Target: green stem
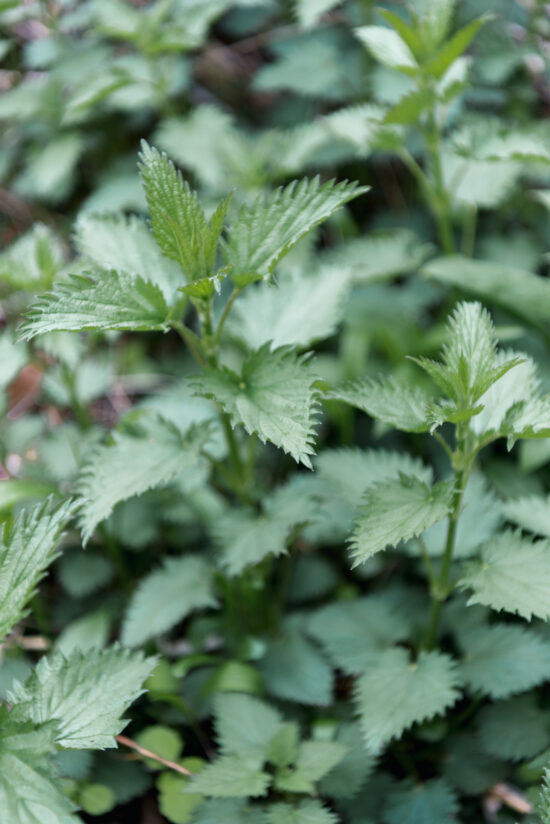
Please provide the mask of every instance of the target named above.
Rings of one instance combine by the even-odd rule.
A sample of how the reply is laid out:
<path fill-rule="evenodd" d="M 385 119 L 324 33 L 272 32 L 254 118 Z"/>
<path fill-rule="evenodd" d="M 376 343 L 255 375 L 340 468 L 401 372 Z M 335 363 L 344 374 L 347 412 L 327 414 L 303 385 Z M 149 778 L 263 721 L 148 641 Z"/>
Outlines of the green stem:
<path fill-rule="evenodd" d="M 456 539 L 456 535 L 463 497 L 470 469 L 469 467 L 457 472 L 455 491 L 453 497 L 451 512 L 449 516 L 444 554 L 439 576 L 435 581 L 435 585 L 431 589 L 432 602 L 424 646 L 428 651 L 435 646 L 443 604 L 450 592 L 450 573 Z"/>
<path fill-rule="evenodd" d="M 221 314 L 214 337 L 214 343 L 217 349 L 220 342 L 221 333 L 232 306 L 242 290 L 238 287 L 235 287 L 226 304 Z"/>
<path fill-rule="evenodd" d="M 197 335 L 194 333 L 180 321 L 173 320 L 169 323 L 180 335 L 180 336 L 189 348 L 198 364 L 203 368 L 207 365 L 201 350 L 201 342 Z"/>
<path fill-rule="evenodd" d="M 449 196 L 445 186 L 441 160 L 441 138 L 434 111 L 430 111 L 427 128 L 425 129 L 424 134 L 431 161 L 433 180 L 433 190 L 435 197 L 432 208 L 437 223 L 441 246 L 445 254 L 454 254 L 455 248 L 450 212 Z"/>

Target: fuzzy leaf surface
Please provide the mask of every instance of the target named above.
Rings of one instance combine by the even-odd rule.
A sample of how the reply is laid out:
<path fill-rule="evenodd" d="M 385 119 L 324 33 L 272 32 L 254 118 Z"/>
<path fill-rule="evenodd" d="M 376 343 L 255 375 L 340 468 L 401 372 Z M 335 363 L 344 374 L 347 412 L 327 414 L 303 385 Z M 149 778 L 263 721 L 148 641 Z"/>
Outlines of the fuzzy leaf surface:
<path fill-rule="evenodd" d="M 313 385 L 315 377 L 311 367 L 304 356 L 300 357 L 289 347 L 281 347 L 271 352 L 267 344 L 246 358 L 240 376 L 228 368 L 209 369 L 189 380 L 196 394 L 218 401 L 229 415 L 233 426 L 242 425 L 249 434 L 257 434 L 262 442 L 270 441 L 292 456 L 297 461 L 311 467 L 310 456 L 313 452 L 313 443 L 317 396 Z"/>
<path fill-rule="evenodd" d="M 56 742 L 60 746 L 71 749 L 102 749 L 116 746 L 115 736 L 124 728 L 126 721 L 121 718 L 123 712 L 142 692 L 142 684 L 150 674 L 156 662 L 154 658 L 144 658 L 141 653 L 132 653 L 115 647 L 102 651 L 93 649 L 84 654 L 79 651 L 74 652 L 67 658 L 60 652 L 42 658 L 25 684 L 16 683 L 9 696 L 14 717 L 20 720 L 30 720 L 36 724 L 43 724 L 52 721 L 57 722 Z"/>
<path fill-rule="evenodd" d="M 437 652 L 421 652 L 416 662 L 411 662 L 408 651 L 401 648 L 394 648 L 380 653 L 357 683 L 355 702 L 368 751 L 376 754 L 392 739 L 414 724 L 428 719 L 442 713 L 457 700 L 459 681 L 455 662 L 447 655 Z"/>
<path fill-rule="evenodd" d="M 305 178 L 300 181 L 295 181 L 265 197 L 260 196 L 252 206 L 241 206 L 237 221 L 231 225 L 227 239 L 223 243 L 225 262 L 231 269 L 231 276 L 236 285 L 243 286 L 252 281 L 270 275 L 277 264 L 306 233 L 325 220 L 339 208 L 352 199 L 368 191 L 368 187 L 361 187 L 354 183 L 330 181 L 322 186 L 318 177 L 310 179 Z"/>
<path fill-rule="evenodd" d="M 128 646 L 136 646 L 169 630 L 195 610 L 217 606 L 213 583 L 213 570 L 205 559 L 198 556 L 187 556 L 180 558 L 166 558 L 161 568 L 155 570 L 142 579 L 128 606 L 122 629 L 122 642 Z"/>
<path fill-rule="evenodd" d="M 405 432 L 427 432 L 430 427 L 427 414 L 427 408 L 431 398 L 418 387 L 400 386 L 397 381 L 391 378 L 364 379 L 326 393 L 327 398 L 342 401 L 363 411 L 372 417 Z"/>
<path fill-rule="evenodd" d="M 55 551 L 74 508 L 72 504 L 68 503 L 56 509 L 52 509 L 47 505 L 42 504 L 20 512 L 11 528 L 5 525 L 0 540 L 0 641 L 26 613 L 25 607 L 48 566 L 55 559 Z"/>
<path fill-rule="evenodd" d="M 469 562 L 459 583 L 460 588 L 472 590 L 468 604 L 483 604 L 497 610 L 515 613 L 529 620 L 534 616 L 547 620 L 550 618 L 550 543 L 546 540 L 533 541 L 521 537 L 519 533 L 508 530 L 491 539 L 481 547 L 479 560 Z"/>
<path fill-rule="evenodd" d="M 144 492 L 153 487 L 166 484 L 183 472 L 191 482 L 201 466 L 200 450 L 209 437 L 209 429 L 205 424 L 200 428 L 193 426 L 183 435 L 175 426 L 159 417 L 149 419 L 143 418 L 140 422 L 140 430 L 135 434 L 120 431 L 112 433 L 112 442 L 101 446 L 93 453 L 91 460 L 85 467 L 79 483 L 80 502 L 81 506 L 80 519 L 84 541 L 90 538 L 96 526 L 110 514 L 117 503 Z"/>
<path fill-rule="evenodd" d="M 59 331 L 77 331 L 90 329 L 102 331 L 114 330 L 127 331 L 168 331 L 168 307 L 160 288 L 143 278 L 112 270 L 90 276 L 72 275 L 70 281 L 57 284 L 51 292 L 39 298 L 26 314 L 26 319 L 19 329 L 20 338 L 29 339 L 46 332 Z"/>
<path fill-rule="evenodd" d="M 432 487 L 424 483 L 414 476 L 402 475 L 396 480 L 374 485 L 367 490 L 361 512 L 351 539 L 352 555 L 354 566 L 365 561 L 377 552 L 419 535 L 424 531 L 447 516 L 451 508 L 453 489 L 452 482 L 442 481 Z"/>

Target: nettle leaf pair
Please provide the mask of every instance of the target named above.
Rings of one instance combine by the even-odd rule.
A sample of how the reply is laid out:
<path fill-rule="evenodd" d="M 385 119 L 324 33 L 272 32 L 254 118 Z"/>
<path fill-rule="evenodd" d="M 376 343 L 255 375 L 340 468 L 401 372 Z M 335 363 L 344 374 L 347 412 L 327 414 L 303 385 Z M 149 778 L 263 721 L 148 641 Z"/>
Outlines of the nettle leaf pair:
<path fill-rule="evenodd" d="M 204 371 L 192 384 L 197 392 L 220 403 L 233 426 L 241 425 L 250 433 L 275 444 L 306 465 L 310 465 L 316 400 L 315 375 L 307 359 L 284 345 L 272 352 L 267 344 L 247 354 L 239 373 L 217 364 L 217 354 L 224 324 L 231 307 L 243 289 L 255 281 L 269 278 L 279 262 L 307 232 L 329 217 L 339 207 L 368 189 L 353 184 L 330 182 L 321 186 L 319 179 L 296 181 L 249 206 L 241 206 L 223 238 L 222 233 L 231 198 L 223 200 L 208 221 L 195 195 L 167 157 L 144 144 L 140 168 L 151 219 L 151 230 L 156 246 L 144 226 L 136 222 L 125 225 L 120 218 L 110 227 L 107 220 L 84 221 L 77 227 L 76 244 L 96 265 L 92 275 L 77 275 L 58 285 L 32 307 L 19 333 L 27 339 L 54 330 L 168 331 L 176 328 Z M 213 299 L 227 275 L 232 279 L 235 288 L 214 326 Z M 200 325 L 200 335 L 180 321 L 188 301 L 195 307 Z M 224 263 L 216 265 L 220 252 Z"/>
<path fill-rule="evenodd" d="M 115 736 L 126 726 L 122 715 L 131 702 L 141 694 L 143 684 L 155 665 L 154 659 L 116 647 L 103 650 L 95 650 L 84 655 L 77 651 L 66 657 L 59 650 L 43 657 L 24 683 L 15 682 L 8 696 L 8 702 L 0 704 L 0 809 L 5 820 L 25 824 L 37 824 L 46 820 L 74 824 L 80 820 L 72 813 L 77 807 L 63 794 L 51 756 L 58 750 L 103 749 L 116 746 Z M 0 640 L 10 644 L 9 633 L 26 614 L 26 607 L 47 567 L 54 559 L 63 531 L 74 512 L 74 505 L 69 502 L 55 509 L 47 503 L 19 513 L 10 529 L 5 525 L 0 544 Z"/>

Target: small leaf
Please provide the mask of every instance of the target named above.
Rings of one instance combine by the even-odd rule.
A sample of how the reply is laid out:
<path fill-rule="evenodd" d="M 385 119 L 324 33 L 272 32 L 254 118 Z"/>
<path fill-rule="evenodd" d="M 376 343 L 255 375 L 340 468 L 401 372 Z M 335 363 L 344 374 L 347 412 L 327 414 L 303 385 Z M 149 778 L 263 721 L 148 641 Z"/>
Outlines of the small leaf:
<path fill-rule="evenodd" d="M 213 591 L 213 571 L 206 560 L 198 556 L 187 556 L 180 558 L 166 558 L 162 567 L 152 572 L 141 581 L 130 602 L 125 617 L 122 632 L 122 642 L 129 646 L 137 646 L 149 639 L 160 635 L 175 626 L 194 610 L 218 606 Z"/>
<path fill-rule="evenodd" d="M 452 482 L 440 482 L 431 488 L 414 476 L 401 475 L 399 480 L 374 485 L 367 490 L 362 511 L 351 539 L 352 555 L 355 565 L 365 561 L 377 552 L 419 535 L 426 529 L 445 518 L 451 510 L 453 487 Z"/>
<path fill-rule="evenodd" d="M 373 57 L 387 67 L 409 74 L 416 74 L 418 70 L 418 64 L 406 43 L 395 30 L 379 26 L 363 26 L 355 29 L 355 34 L 366 47 Z"/>
<path fill-rule="evenodd" d="M 457 700 L 459 680 L 454 661 L 448 656 L 438 652 L 421 652 L 415 663 L 411 662 L 407 650 L 400 648 L 380 652 L 357 683 L 356 704 L 368 750 L 377 754 L 387 742 L 396 737 L 413 724 L 421 722 L 440 714 Z"/>
<path fill-rule="evenodd" d="M 529 620 L 533 615 L 546 620 L 550 619 L 550 545 L 547 540 L 533 541 L 521 537 L 519 533 L 506 531 L 500 535 L 491 539 L 481 547 L 479 560 L 468 562 L 459 584 L 463 589 L 470 589 L 474 591 L 467 604 L 482 604 L 495 609 L 517 614 Z"/>
<path fill-rule="evenodd" d="M 281 347 L 271 352 L 267 344 L 246 358 L 240 376 L 227 368 L 209 369 L 189 380 L 197 394 L 217 401 L 230 416 L 233 427 L 241 423 L 249 434 L 257 434 L 262 442 L 270 441 L 291 455 L 297 461 L 311 467 L 310 456 L 313 452 L 313 440 L 317 398 L 317 394 L 313 386 L 315 379 L 313 372 L 305 357 L 298 357 L 290 347 Z"/>
<path fill-rule="evenodd" d="M 72 275 L 69 282 L 58 283 L 52 292 L 39 298 L 26 314 L 26 319 L 19 329 L 19 337 L 27 340 L 45 332 L 60 331 L 79 331 L 89 329 L 100 330 L 167 331 L 169 327 L 167 320 L 169 310 L 161 290 L 151 282 L 122 272 L 108 271 L 90 276 Z"/>
<path fill-rule="evenodd" d="M 262 770 L 262 759 L 253 754 L 241 755 L 224 755 L 207 765 L 189 784 L 189 790 L 194 794 L 200 794 L 208 797 L 221 798 L 249 797 L 254 798 L 266 795 L 271 781 L 270 775 Z"/>
<path fill-rule="evenodd" d="M 325 220 L 340 207 L 352 199 L 368 191 L 368 187 L 361 187 L 353 183 L 331 181 L 321 186 L 318 178 L 295 181 L 265 197 L 259 197 L 252 206 L 241 206 L 236 224 L 232 224 L 227 239 L 223 244 L 225 260 L 231 268 L 231 276 L 236 285 L 243 287 L 250 282 L 267 276 L 272 273 L 276 265 L 306 233 Z"/>
<path fill-rule="evenodd" d="M 334 813 L 330 812 L 321 802 L 315 799 L 305 799 L 295 806 L 285 803 L 277 803 L 269 805 L 266 817 L 266 824 L 337 824 L 338 820 Z"/>
<path fill-rule="evenodd" d="M 428 413 L 428 405 L 431 398 L 418 387 L 400 385 L 392 377 L 375 380 L 368 378 L 364 379 L 326 393 L 327 398 L 342 401 L 358 408 L 373 417 L 405 432 L 424 432 L 429 430 Z"/>

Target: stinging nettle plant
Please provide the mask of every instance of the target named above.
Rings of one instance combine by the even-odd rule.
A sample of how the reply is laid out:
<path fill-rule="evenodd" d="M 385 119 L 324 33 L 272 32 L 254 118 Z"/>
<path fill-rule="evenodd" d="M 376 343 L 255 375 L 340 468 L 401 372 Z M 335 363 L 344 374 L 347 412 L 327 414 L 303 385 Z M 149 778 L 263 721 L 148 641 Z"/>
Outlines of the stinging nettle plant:
<path fill-rule="evenodd" d="M 278 330 L 276 317 L 247 344 L 246 311 L 271 300 L 273 269 L 304 235 L 365 188 L 303 179 L 235 211 L 227 198 L 207 218 L 196 196 L 166 157 L 144 143 L 140 167 L 150 215 L 151 236 L 143 224 L 132 225 L 134 248 L 148 251 L 133 271 L 120 250 L 89 252 L 93 235 L 117 237 L 126 225 L 117 218 L 87 218 L 76 227 L 76 241 L 92 261 L 91 271 L 60 282 L 30 308 L 20 334 L 26 338 L 69 330 L 178 332 L 200 370 L 185 377 L 178 401 L 185 413 L 172 418 L 158 405 L 131 414 L 87 460 L 76 485 L 78 516 L 84 540 L 90 542 L 117 505 L 151 489 L 172 484 L 190 505 L 210 544 L 167 558 L 143 577 L 125 609 L 121 639 L 126 646 L 150 645 L 185 619 L 207 610 L 222 641 L 221 653 L 181 662 L 179 675 L 198 676 L 214 717 L 219 754 L 209 763 L 195 757 L 192 780 L 163 774 L 158 783 L 161 803 L 170 821 L 295 823 L 378 820 L 382 808 L 384 821 L 441 822 L 476 809 L 474 798 L 511 772 L 505 761 L 530 760 L 550 747 L 544 712 L 531 691 L 550 677 L 550 658 L 542 624 L 550 615 L 550 555 L 547 540 L 534 540 L 502 525 L 498 504 L 476 468 L 482 450 L 502 438 L 510 449 L 517 440 L 550 437 L 550 397 L 541 393 L 534 363 L 528 356 L 499 349 L 491 317 L 479 303 L 460 303 L 449 317 L 441 361 L 413 358 L 430 381 L 366 378 L 328 391 L 303 348 L 333 331 L 334 317 L 323 318 L 295 346 L 296 329 Z M 314 431 L 321 399 L 349 404 L 390 428 L 434 440 L 440 478 L 416 456 L 384 450 L 327 449 L 314 457 Z M 377 583 L 366 596 L 349 595 L 319 608 L 307 603 L 336 586 L 330 569 L 301 554 L 299 546 L 334 546 L 350 534 L 350 567 L 362 566 L 366 579 L 377 577 L 376 561 L 383 550 L 397 550 L 396 563 L 410 566 L 418 584 Z M 259 470 L 259 453 L 269 442 L 315 473 L 285 473 L 285 483 L 269 484 Z M 504 504 L 506 519 L 529 530 L 541 501 L 520 498 Z M 408 768 L 411 748 L 427 748 L 436 767 L 426 776 Z M 287 560 L 305 564 L 301 584 L 294 574 L 298 608 L 284 615 L 290 597 Z M 14 688 L 14 705 L 32 706 L 32 686 Z M 279 288 L 292 304 L 296 281 L 282 274 Z M 291 706 L 324 707 L 325 720 Z M 38 668 L 36 679 L 64 665 L 55 662 Z M 462 732 L 463 717 L 473 717 L 475 732 Z M 406 773 L 398 782 L 390 773 L 395 763 Z M 193 395 L 212 403 L 193 408 Z M 163 674 L 173 691 L 174 668 Z"/>

